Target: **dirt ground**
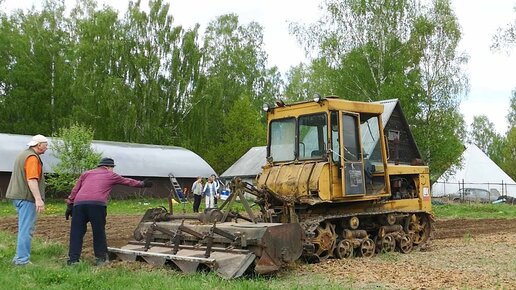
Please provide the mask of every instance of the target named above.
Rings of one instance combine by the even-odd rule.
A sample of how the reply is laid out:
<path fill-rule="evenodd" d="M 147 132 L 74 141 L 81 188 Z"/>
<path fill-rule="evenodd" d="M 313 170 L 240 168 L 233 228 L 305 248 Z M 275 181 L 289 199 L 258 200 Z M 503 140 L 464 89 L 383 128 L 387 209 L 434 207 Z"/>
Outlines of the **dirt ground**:
<path fill-rule="evenodd" d="M 488 288 L 507 289 L 516 289 L 516 220 L 492 219 L 471 220 L 461 219 L 437 220 L 433 239 L 428 247 L 421 251 L 415 251 L 407 255 L 396 253 L 383 254 L 372 258 L 358 258 L 342 260 L 331 259 L 318 264 L 298 264 L 278 275 L 294 275 L 299 284 L 315 275 L 335 282 L 335 286 L 352 284 L 354 288 L 431 289 L 445 288 L 450 289 L 484 289 Z M 108 216 L 107 233 L 109 246 L 123 246 L 130 238 L 141 217 L 132 215 L 128 216 Z M 69 222 L 60 217 L 43 217 L 38 220 L 35 236 L 40 239 L 68 244 Z M 16 218 L 10 217 L 0 219 L 0 229 L 16 233 Z M 85 238 L 84 255 L 86 259 L 92 257 L 92 239 L 90 228 Z"/>

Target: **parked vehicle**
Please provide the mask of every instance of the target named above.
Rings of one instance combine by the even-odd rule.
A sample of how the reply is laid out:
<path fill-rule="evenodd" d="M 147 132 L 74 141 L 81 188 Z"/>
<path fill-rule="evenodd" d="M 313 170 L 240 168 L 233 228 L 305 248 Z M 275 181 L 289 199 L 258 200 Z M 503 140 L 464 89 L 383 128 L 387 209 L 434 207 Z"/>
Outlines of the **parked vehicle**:
<path fill-rule="evenodd" d="M 461 189 L 455 193 L 451 194 L 448 196 L 450 200 L 458 202 L 465 201 L 477 202 L 484 203 L 489 203 L 497 200 L 501 195 L 497 192 L 492 192 L 485 189 L 477 188 L 465 188 Z"/>

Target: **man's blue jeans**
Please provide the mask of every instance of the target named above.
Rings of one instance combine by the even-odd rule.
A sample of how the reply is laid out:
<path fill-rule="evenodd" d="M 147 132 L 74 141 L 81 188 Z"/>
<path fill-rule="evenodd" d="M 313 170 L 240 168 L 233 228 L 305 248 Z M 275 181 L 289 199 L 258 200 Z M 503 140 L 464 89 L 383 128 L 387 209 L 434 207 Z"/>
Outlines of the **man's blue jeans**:
<path fill-rule="evenodd" d="M 18 231 L 16 253 L 13 259 L 13 263 L 17 265 L 23 265 L 29 263 L 30 259 L 31 245 L 34 228 L 36 221 L 37 216 L 36 213 L 36 207 L 34 202 L 27 201 L 27 200 L 16 199 L 12 201 L 18 214 Z"/>

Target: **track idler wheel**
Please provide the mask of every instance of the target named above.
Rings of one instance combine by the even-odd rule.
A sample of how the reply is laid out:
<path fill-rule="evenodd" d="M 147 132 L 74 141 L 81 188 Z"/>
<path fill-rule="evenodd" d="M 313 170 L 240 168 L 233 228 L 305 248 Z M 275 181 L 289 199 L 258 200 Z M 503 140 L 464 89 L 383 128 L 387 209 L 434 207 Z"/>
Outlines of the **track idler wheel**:
<path fill-rule="evenodd" d="M 314 251 L 315 258 L 319 261 L 325 260 L 332 255 L 336 244 L 336 240 L 335 225 L 328 222 L 324 222 L 316 228 L 314 238 L 311 240 L 315 247 L 315 253 Z"/>
<path fill-rule="evenodd" d="M 430 236 L 431 230 L 431 222 L 429 216 L 426 214 L 412 214 L 409 221 L 408 230 L 412 238 L 413 243 L 417 246 L 427 241 Z"/>
<path fill-rule="evenodd" d="M 387 235 L 382 238 L 378 240 L 377 245 L 379 252 L 387 253 L 388 252 L 393 252 L 396 248 L 396 240 L 394 236 L 392 235 Z"/>
<path fill-rule="evenodd" d="M 353 244 L 348 240 L 341 240 L 337 245 L 335 249 L 335 256 L 339 259 L 344 259 L 349 258 L 353 256 Z"/>
<path fill-rule="evenodd" d="M 411 252 L 413 248 L 413 244 L 412 240 L 409 235 L 405 234 L 401 234 L 398 236 L 397 243 L 397 248 L 400 252 L 405 254 Z"/>
<path fill-rule="evenodd" d="M 367 238 L 363 240 L 362 241 L 359 248 L 360 252 L 359 252 L 362 257 L 370 257 L 374 256 L 375 252 L 375 244 L 373 240 L 368 238 Z"/>

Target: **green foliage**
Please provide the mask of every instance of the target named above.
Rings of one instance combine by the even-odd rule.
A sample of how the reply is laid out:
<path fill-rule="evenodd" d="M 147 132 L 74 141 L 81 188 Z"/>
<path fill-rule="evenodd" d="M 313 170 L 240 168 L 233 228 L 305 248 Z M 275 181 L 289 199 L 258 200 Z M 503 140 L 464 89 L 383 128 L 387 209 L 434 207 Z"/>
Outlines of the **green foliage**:
<path fill-rule="evenodd" d="M 464 244 L 466 244 L 466 245 L 471 243 L 472 237 L 471 232 L 470 234 L 469 232 L 465 234 L 463 238 Z"/>
<path fill-rule="evenodd" d="M 516 43 L 516 19 L 512 23 L 508 23 L 504 28 L 498 28 L 497 33 L 493 37 L 492 41 L 491 48 L 495 50 L 502 50 L 511 51 L 515 47 Z M 516 7 L 514 7 L 515 12 L 516 11 Z"/>
<path fill-rule="evenodd" d="M 267 56 L 263 48 L 263 28 L 255 22 L 242 26 L 235 14 L 223 15 L 212 21 L 203 33 L 199 31 L 199 25 L 189 28 L 175 25 L 170 4 L 162 0 L 148 1 L 148 7 L 143 7 L 144 1 L 131 1 L 125 14 L 121 15 L 114 9 L 105 5 L 100 8 L 95 0 L 79 0 L 71 10 L 64 6 L 64 1 L 47 0 L 41 10 L 16 11 L 10 15 L 0 12 L 0 128 L 0 132 L 55 135 L 59 128 L 78 122 L 95 129 L 95 140 L 105 140 L 183 146 L 196 152 L 212 163 L 219 163 L 225 149 L 219 145 L 224 142 L 224 121 L 236 102 L 242 98 L 249 98 L 252 114 L 259 114 L 262 104 L 278 97 L 282 80 L 276 67 L 267 67 Z M 224 157 L 223 164 L 214 166 L 221 169 L 235 160 L 236 156 Z M 260 119 L 264 125 L 264 115 Z"/>
<path fill-rule="evenodd" d="M 470 204 L 453 204 L 437 205 L 433 205 L 433 212 L 437 218 L 470 218 L 474 219 L 493 218 L 516 219 L 516 206 L 507 204 L 480 204 L 472 203 Z"/>
<path fill-rule="evenodd" d="M 516 180 L 516 167 L 514 166 L 516 163 L 516 126 L 514 126 L 508 131 L 502 153 L 503 157 L 502 164 L 501 168 L 514 180 Z"/>
<path fill-rule="evenodd" d="M 298 101 L 307 100 L 317 91 L 310 80 L 311 74 L 311 67 L 301 63 L 301 64 L 291 68 L 286 74 L 287 82 L 286 80 L 287 85 L 283 94 L 286 98 L 285 102 L 294 102 Z"/>
<path fill-rule="evenodd" d="M 507 116 L 507 120 L 509 124 L 509 128 L 514 127 L 516 127 L 516 90 L 513 90 L 512 92 L 512 96 L 510 100 L 510 103 L 509 112 Z"/>
<path fill-rule="evenodd" d="M 397 252 L 385 252 L 384 249 L 378 254 L 378 258 L 382 260 L 390 263 L 394 263 L 399 261 L 400 260 L 400 256 L 401 254 Z"/>
<path fill-rule="evenodd" d="M 493 144 L 494 140 L 498 137 L 493 123 L 489 121 L 488 117 L 484 115 L 474 116 L 470 131 L 469 133 L 471 142 L 474 144 L 485 153 L 489 154 L 490 149 Z"/>
<path fill-rule="evenodd" d="M 516 90 L 511 97 L 509 111 L 507 115 L 507 119 L 509 124 L 509 128 L 505 135 L 501 135 L 495 132 L 494 124 L 490 122 L 486 116 L 475 116 L 472 125 L 471 123 L 470 140 L 483 151 L 503 170 L 514 180 L 516 177 L 516 171 L 514 168 L 514 163 L 516 160 L 516 139 L 515 135 L 516 121 Z"/>
<path fill-rule="evenodd" d="M 59 192 L 69 192 L 74 186 L 77 179 L 84 171 L 94 168 L 98 163 L 101 157 L 101 153 L 96 152 L 90 147 L 93 139 L 93 130 L 82 125 L 75 124 L 68 127 L 60 128 L 58 132 L 50 146 L 59 161 L 52 169 L 55 173 L 48 180 L 48 184 L 55 190 Z"/>
<path fill-rule="evenodd" d="M 260 145 L 265 145 L 266 139 L 266 131 L 265 127 L 262 123 L 260 114 L 252 106 L 251 100 L 247 97 L 243 97 L 235 102 L 233 106 L 229 111 L 223 122 L 223 126 L 218 131 L 222 136 L 222 142 L 212 150 L 213 157 L 209 154 L 205 156 L 209 160 L 215 160 L 211 163 L 216 172 L 222 172 L 228 168 L 252 147 Z"/>
<path fill-rule="evenodd" d="M 514 165 L 516 162 L 516 90 L 514 90 L 510 101 L 510 105 L 509 112 L 507 118 L 509 124 L 509 128 L 505 138 L 501 138 L 502 144 L 497 147 L 497 152 L 500 152 L 497 164 L 514 180 L 516 180 L 516 169 Z"/>
<path fill-rule="evenodd" d="M 477 134 L 472 136 L 478 140 L 483 140 L 484 147 L 487 147 L 486 154 L 503 170 L 514 180 L 516 177 L 516 171 L 514 168 L 514 164 L 516 160 L 516 142 L 515 138 L 516 118 L 516 94 L 513 92 L 507 118 L 509 125 L 508 131 L 503 136 L 495 132 L 494 125 L 487 120 L 487 117 L 483 116 L 482 122 L 480 125 L 474 123 L 479 119 L 474 118 L 473 131 Z"/>
<path fill-rule="evenodd" d="M 220 173 L 239 158 L 234 152 L 243 153 L 250 147 L 265 143 L 263 130 L 255 130 L 254 126 L 263 127 L 256 119 L 264 102 L 268 102 L 278 95 L 280 82 L 279 75 L 275 67 L 271 69 L 266 68 L 266 55 L 263 49 L 263 28 L 256 23 L 252 22 L 245 26 L 240 24 L 235 14 L 221 15 L 214 21 L 210 22 L 206 29 L 203 49 L 203 59 L 200 73 L 199 84 L 192 98 L 192 107 L 181 129 L 184 138 L 180 144 L 200 154 Z M 235 131 L 248 130 L 240 133 L 247 136 L 242 139 L 242 145 L 235 138 Z M 243 114 L 243 118 L 239 121 L 235 121 L 240 110 Z M 228 143 L 236 146 L 236 150 L 228 149 Z M 247 108 L 242 108 L 241 100 L 247 104 Z"/>
<path fill-rule="evenodd" d="M 396 98 L 400 101 L 424 159 L 430 166 L 432 177 L 437 177 L 453 163 L 458 161 L 463 150 L 462 141 L 465 133 L 463 119 L 458 110 L 461 93 L 465 91 L 468 81 L 461 69 L 467 58 L 456 51 L 461 35 L 457 20 L 448 1 L 434 0 L 427 6 L 415 1 L 393 1 L 325 0 L 322 6 L 324 14 L 317 22 L 307 27 L 291 24 L 291 30 L 304 45 L 308 54 L 316 52 L 317 56 L 313 58 L 309 68 L 304 69 L 296 68 L 291 71 L 290 83 L 286 86 L 295 97 L 301 89 L 316 87 L 317 91 L 325 95 L 337 95 L 346 99 L 364 101 L 375 101 Z M 301 78 L 302 72 L 310 76 Z"/>

